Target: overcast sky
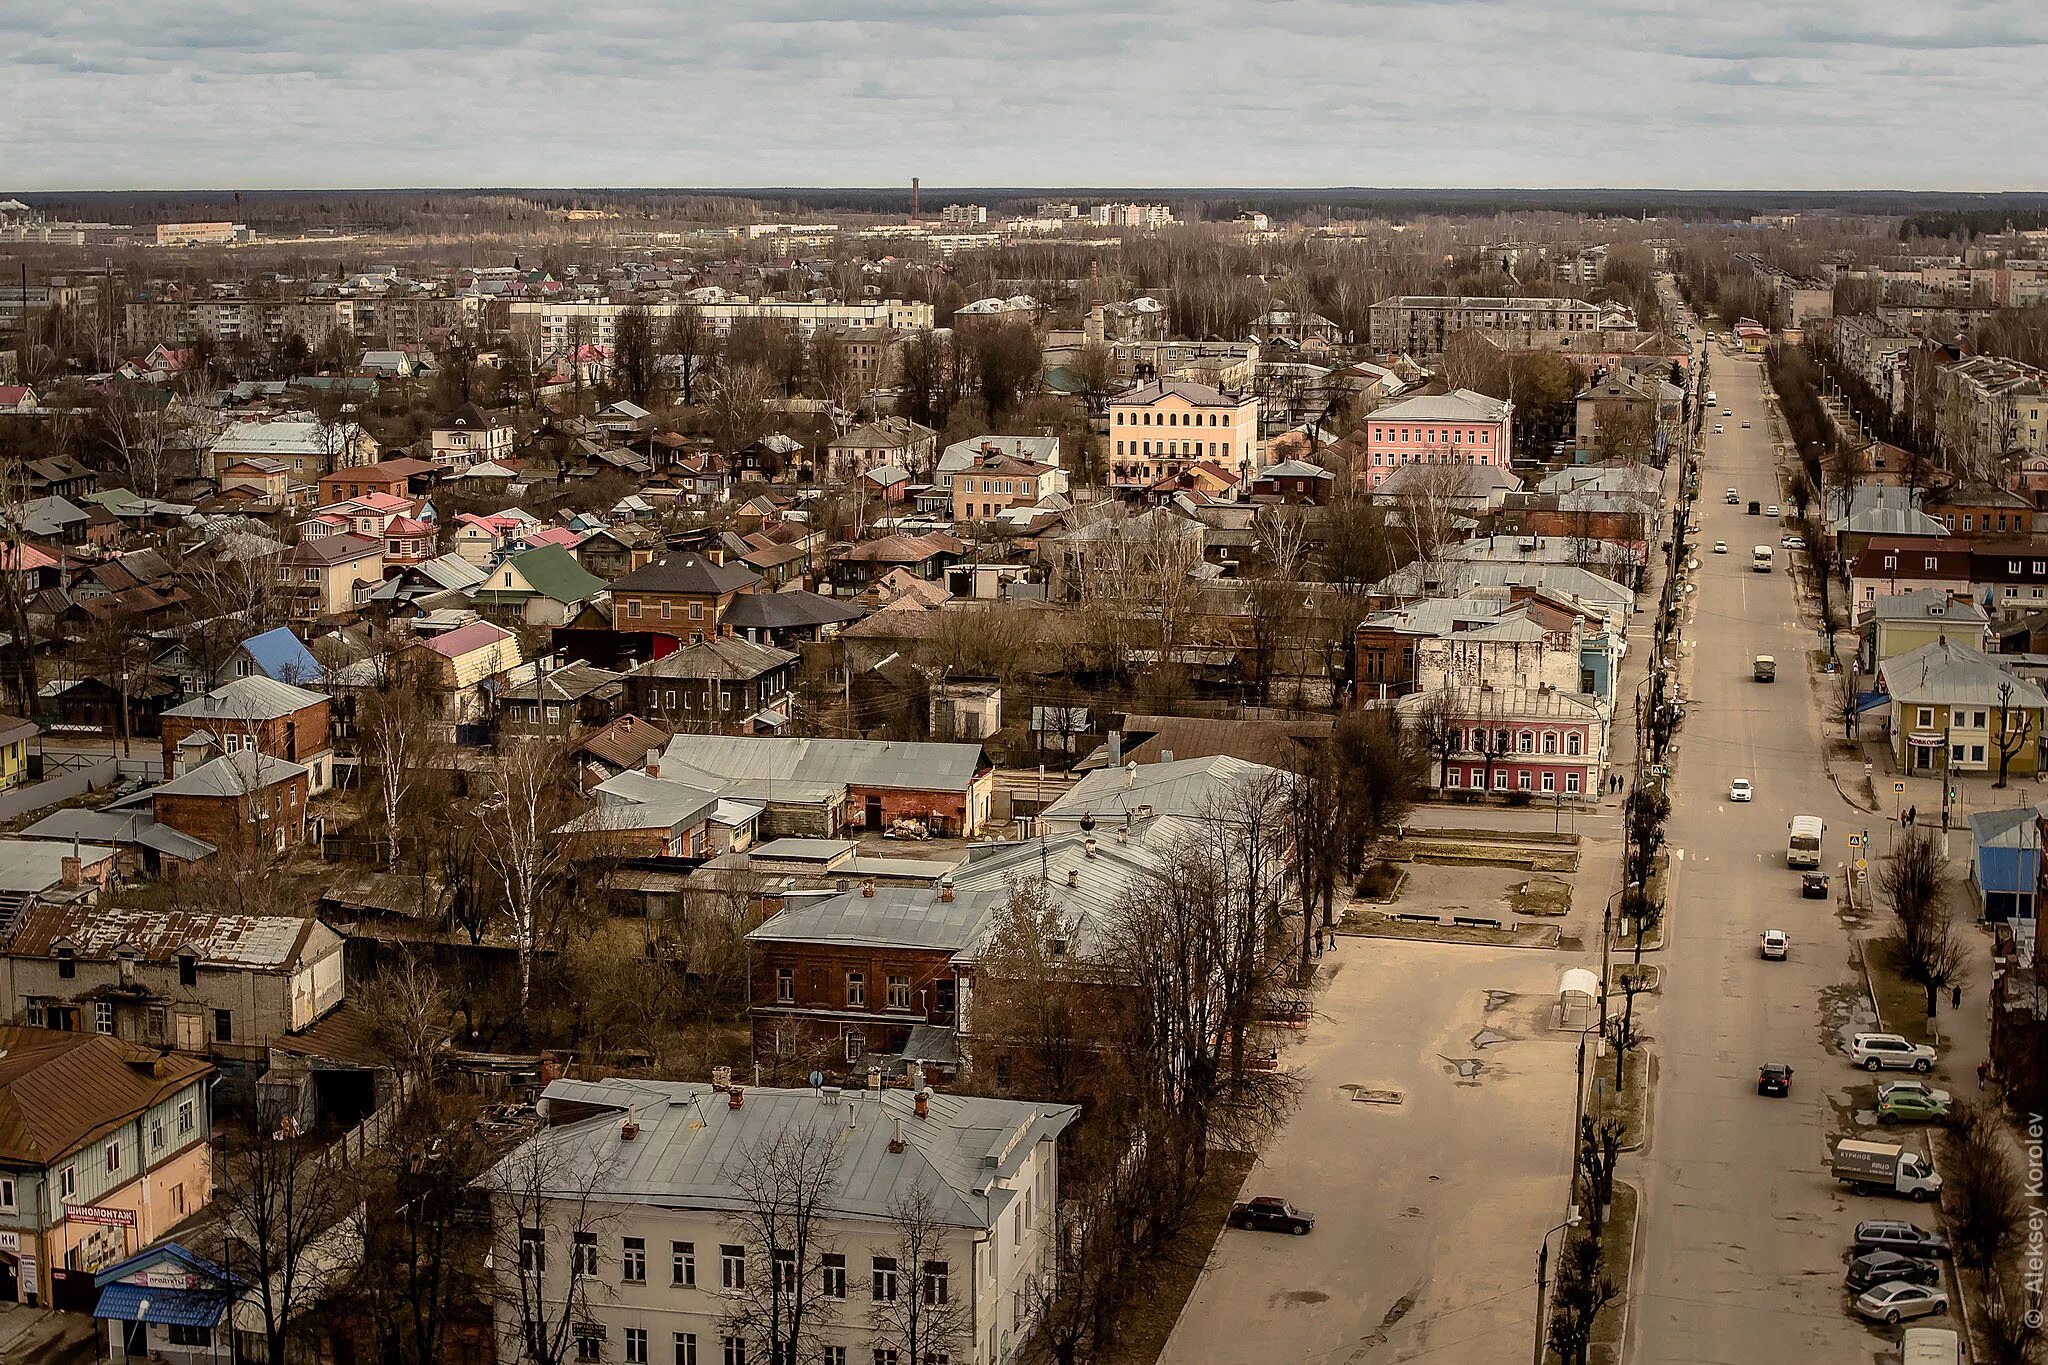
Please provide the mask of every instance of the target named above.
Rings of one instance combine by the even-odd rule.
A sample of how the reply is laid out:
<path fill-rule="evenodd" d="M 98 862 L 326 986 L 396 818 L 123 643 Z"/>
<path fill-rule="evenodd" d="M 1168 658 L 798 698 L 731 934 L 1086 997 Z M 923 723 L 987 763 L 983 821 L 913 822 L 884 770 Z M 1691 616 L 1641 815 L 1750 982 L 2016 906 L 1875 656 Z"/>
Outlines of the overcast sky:
<path fill-rule="evenodd" d="M 2048 188 L 2048 4 L 2041 0 L 1150 0 L 321 0 L 0 0 L 0 190 L 222 187 L 895 185 L 1002 185 Z"/>

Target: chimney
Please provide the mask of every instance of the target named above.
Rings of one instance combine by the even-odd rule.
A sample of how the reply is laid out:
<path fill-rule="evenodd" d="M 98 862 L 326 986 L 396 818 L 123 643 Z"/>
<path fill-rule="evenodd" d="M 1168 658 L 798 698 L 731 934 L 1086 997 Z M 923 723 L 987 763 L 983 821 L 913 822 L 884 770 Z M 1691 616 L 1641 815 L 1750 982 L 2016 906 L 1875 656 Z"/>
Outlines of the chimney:
<path fill-rule="evenodd" d="M 1084 840 L 1084 853 L 1087 858 L 1094 859 L 1097 855 L 1097 840 L 1091 835 Z"/>
<path fill-rule="evenodd" d="M 621 1122 L 619 1133 L 621 1143 L 634 1141 L 639 1134 L 640 1126 L 634 1119 L 628 1117 Z"/>
<path fill-rule="evenodd" d="M 906 1149 L 906 1145 L 902 1137 L 902 1127 L 900 1117 L 892 1117 L 892 1136 L 888 1145 L 889 1152 L 893 1154 L 902 1154 Z"/>
<path fill-rule="evenodd" d="M 941 878 L 940 889 L 940 901 L 946 903 L 952 903 L 955 898 L 954 880 L 949 874 Z"/>
<path fill-rule="evenodd" d="M 1171 763 L 1176 759 L 1173 751 L 1169 749 L 1162 750 L 1158 761 L 1161 763 Z"/>
<path fill-rule="evenodd" d="M 61 858 L 61 884 L 69 888 L 76 888 L 82 886 L 84 880 L 82 859 L 74 855 L 67 855 Z"/>
<path fill-rule="evenodd" d="M 1109 731 L 1107 738 L 1108 754 L 1108 766 L 1113 767 L 1120 766 L 1122 762 L 1123 734 L 1119 728 Z"/>
<path fill-rule="evenodd" d="M 659 778 L 660 773 L 661 749 L 657 747 L 650 747 L 646 752 L 645 767 L 647 774 L 651 777 Z"/>
<path fill-rule="evenodd" d="M 743 1107 L 744 1095 L 743 1087 L 735 1084 L 728 1089 L 728 1106 L 730 1110 L 738 1110 Z"/>
<path fill-rule="evenodd" d="M 929 1089 L 920 1087 L 915 1093 L 913 1100 L 913 1114 L 920 1119 L 928 1118 L 929 1111 Z"/>
<path fill-rule="evenodd" d="M 1067 876 L 1067 884 L 1070 888 L 1074 888 L 1078 887 L 1079 881 L 1079 868 L 1069 868 Z"/>
<path fill-rule="evenodd" d="M 873 898 L 875 895 L 875 883 L 871 878 L 862 882 L 862 893 L 863 898 Z"/>

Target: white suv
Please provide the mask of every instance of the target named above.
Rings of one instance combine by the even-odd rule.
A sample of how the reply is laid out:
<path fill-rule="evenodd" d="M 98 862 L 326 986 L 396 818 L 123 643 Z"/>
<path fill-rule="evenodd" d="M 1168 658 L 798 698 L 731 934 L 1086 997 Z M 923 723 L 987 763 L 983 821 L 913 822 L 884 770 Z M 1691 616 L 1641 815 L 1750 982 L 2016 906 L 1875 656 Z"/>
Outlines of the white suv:
<path fill-rule="evenodd" d="M 1937 1060 L 1934 1048 L 1912 1043 L 1900 1035 L 1879 1033 L 1858 1033 L 1853 1036 L 1849 1057 L 1856 1064 L 1870 1071 L 1885 1069 L 1909 1069 L 1922 1073 L 1930 1072 Z"/>

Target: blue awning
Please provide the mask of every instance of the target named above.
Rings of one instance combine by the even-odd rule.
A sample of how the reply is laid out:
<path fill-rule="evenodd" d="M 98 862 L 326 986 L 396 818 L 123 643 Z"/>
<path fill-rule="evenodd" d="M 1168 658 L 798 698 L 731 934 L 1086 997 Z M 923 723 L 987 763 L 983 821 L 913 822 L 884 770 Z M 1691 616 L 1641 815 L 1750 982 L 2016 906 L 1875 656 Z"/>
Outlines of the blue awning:
<path fill-rule="evenodd" d="M 1856 711 L 1860 714 L 1888 707 L 1891 703 L 1891 696 L 1882 692 L 1866 692 L 1857 694 L 1856 703 Z"/>
<path fill-rule="evenodd" d="M 231 1298 L 225 1291 L 152 1287 L 123 1282 L 105 1285 L 93 1312 L 95 1318 L 133 1322 L 142 1316 L 141 1305 L 147 1301 L 146 1321 L 173 1325 L 214 1327 L 222 1323 Z"/>

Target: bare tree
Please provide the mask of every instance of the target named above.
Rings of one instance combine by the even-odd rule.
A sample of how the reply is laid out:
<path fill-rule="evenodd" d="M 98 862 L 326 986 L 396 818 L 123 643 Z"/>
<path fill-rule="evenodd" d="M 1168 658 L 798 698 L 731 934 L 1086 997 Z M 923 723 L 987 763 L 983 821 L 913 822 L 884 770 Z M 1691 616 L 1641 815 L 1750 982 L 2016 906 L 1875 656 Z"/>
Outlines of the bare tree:
<path fill-rule="evenodd" d="M 267 1106 L 258 1112 L 258 1131 L 225 1141 L 216 1164 L 214 1198 L 223 1223 L 225 1268 L 251 1281 L 249 1295 L 264 1321 L 263 1355 L 268 1365 L 284 1365 L 294 1354 L 289 1343 L 305 1330 L 304 1315 L 330 1287 L 330 1279 L 343 1263 L 340 1245 L 347 1235 L 336 1230 L 353 1206 L 349 1184 L 326 1162 L 320 1143 L 298 1132 L 295 1117 Z"/>
<path fill-rule="evenodd" d="M 722 1268 L 721 1288 L 732 1297 L 723 1317 L 724 1330 L 751 1343 L 763 1361 L 806 1361 L 819 1356 L 819 1332 L 834 1325 L 837 1304 L 845 1300 L 845 1261 L 833 1249 L 829 1234 L 830 1202 L 836 1186 L 841 1125 L 846 1121 L 838 1106 L 820 1103 L 809 1117 L 801 1117 L 777 1130 L 772 1137 L 736 1151 L 724 1171 L 739 1204 L 725 1219 L 743 1254 Z M 899 1286 L 893 1271 L 888 1287 L 893 1293 Z M 827 1283 L 830 1271 L 838 1272 L 837 1284 Z"/>
<path fill-rule="evenodd" d="M 1831 718 L 1844 726 L 1846 739 L 1854 740 L 1860 725 L 1861 700 L 1855 668 L 1845 666 L 1838 672 L 1832 692 L 1829 698 Z"/>
<path fill-rule="evenodd" d="M 1107 344 L 1091 341 L 1083 345 L 1066 366 L 1067 375 L 1090 413 L 1099 416 L 1105 411 L 1108 397 L 1118 390 L 1114 352 Z"/>
<path fill-rule="evenodd" d="M 99 442 L 125 473 L 133 490 L 147 498 L 159 497 L 177 451 L 180 425 L 155 398 L 155 392 L 141 385 L 122 385 L 115 388 L 102 404 L 99 414 Z"/>
<path fill-rule="evenodd" d="M 480 776 L 489 792 L 478 804 L 472 824 L 477 852 L 496 878 L 503 900 L 498 912 L 517 950 L 520 975 L 520 1007 L 530 1003 L 535 965 L 541 953 L 553 944 L 559 921 L 557 875 L 566 864 L 571 843 L 555 833 L 572 812 L 564 785 L 571 770 L 557 744 L 536 740 L 496 748 Z"/>
<path fill-rule="evenodd" d="M 737 451 L 764 434 L 768 427 L 767 401 L 771 391 L 768 377 L 753 365 L 737 365 L 722 370 L 711 387 L 708 403 L 708 419 L 713 438 L 726 454 Z"/>
<path fill-rule="evenodd" d="M 1548 1321 L 1547 1343 L 1565 1365 L 1586 1365 L 1595 1325 L 1601 1312 L 1620 1295 L 1620 1291 L 1601 1270 L 1601 1242 L 1590 1236 L 1576 1236 L 1567 1241 L 1562 1257 Z"/>
<path fill-rule="evenodd" d="M 950 1259 L 954 1229 L 944 1221 L 927 1185 L 908 1186 L 891 1199 L 888 1215 L 895 1232 L 893 1256 L 898 1282 L 891 1297 L 875 1296 L 869 1317 L 877 1348 L 894 1351 L 899 1365 L 943 1365 L 960 1356 L 973 1330 L 971 1265 L 955 1266 Z"/>
<path fill-rule="evenodd" d="M 616 1205 L 603 1196 L 617 1168 L 617 1155 L 594 1159 L 575 1133 L 549 1129 L 534 1136 L 488 1171 L 478 1182 L 493 1200 L 491 1257 L 494 1283 L 502 1302 L 500 1321 L 509 1323 L 512 1341 L 501 1344 L 501 1355 L 537 1365 L 562 1365 L 568 1358 L 578 1325 L 588 1321 L 593 1300 L 608 1290 L 599 1278 L 599 1235 L 615 1218 Z"/>
<path fill-rule="evenodd" d="M 655 401 L 660 378 L 659 361 L 652 319 L 644 307 L 633 305 L 622 310 L 615 321 L 612 352 L 612 374 L 614 382 L 633 403 L 646 406 Z"/>
<path fill-rule="evenodd" d="M 1099 978 L 1072 952 L 1073 931 L 1051 890 L 1036 876 L 1016 880 L 1004 905 L 996 911 L 975 954 L 971 1017 L 962 1021 L 979 1069 L 1007 1077 L 1011 1092 L 1066 1102 L 1082 1099 L 1110 1030 L 1104 1016 Z"/>
<path fill-rule="evenodd" d="M 695 406 L 696 386 L 715 361 L 717 350 L 716 337 L 695 305 L 681 304 L 669 315 L 661 336 L 661 347 L 664 357 L 674 359 L 681 399 L 686 406 Z"/>
<path fill-rule="evenodd" d="M 1934 1017 L 1940 992 L 1968 978 L 1970 949 L 1942 896 L 1942 883 L 1948 862 L 1932 830 L 1915 827 L 1905 831 L 1879 874 L 1878 885 L 1893 911 L 1896 927 L 1890 944 L 1904 975 L 1925 990 L 1927 1015 Z"/>
<path fill-rule="evenodd" d="M 1594 1239 L 1601 1237 L 1611 1207 L 1618 1163 L 1623 1143 L 1627 1136 L 1625 1124 L 1615 1117 L 1599 1120 L 1588 1114 L 1581 1116 L 1578 1153 L 1579 1171 L 1585 1183 L 1588 1208 L 1587 1233 Z"/>
<path fill-rule="evenodd" d="M 442 1046 L 450 1033 L 451 1002 L 436 972 L 408 950 L 384 966 L 351 993 L 352 1008 L 359 1008 L 374 1040 L 399 1076 L 417 1084 L 423 1093 L 432 1093 L 438 1076 Z"/>
<path fill-rule="evenodd" d="M 481 1269 L 491 1239 L 472 1216 L 472 1183 L 487 1157 L 461 1097 L 426 1088 L 406 1106 L 382 1145 L 358 1174 L 364 1223 L 362 1263 L 353 1278 L 353 1294 L 341 1305 L 366 1326 L 385 1365 L 436 1365 L 451 1357 L 452 1323 L 464 1306 L 486 1296 Z"/>
<path fill-rule="evenodd" d="M 387 866 L 395 868 L 399 862 L 403 829 L 414 812 L 414 798 L 444 751 L 442 716 L 432 674 L 417 655 L 400 654 L 394 657 L 384 679 L 359 702 L 357 726 L 365 756 L 374 765 L 377 776 L 377 797 L 385 832 Z"/>
<path fill-rule="evenodd" d="M 2028 1212 L 2026 1180 L 2008 1152 L 2008 1142 L 2000 1116 L 1993 1107 L 1965 1103 L 1955 1112 L 1945 1143 L 1947 1180 L 1944 1187 L 1944 1210 L 1950 1221 L 1959 1258 L 1980 1271 L 1990 1272 L 2009 1249 L 2019 1244 Z"/>
<path fill-rule="evenodd" d="M 2008 772 L 2011 761 L 2025 751 L 2034 738 L 2034 723 L 2032 714 L 2024 709 L 2015 709 L 2012 704 L 2016 689 L 2012 680 L 2000 682 L 1997 691 L 1997 727 L 1991 737 L 1999 758 L 1997 782 L 1993 786 L 2002 789 L 2007 785 Z"/>

